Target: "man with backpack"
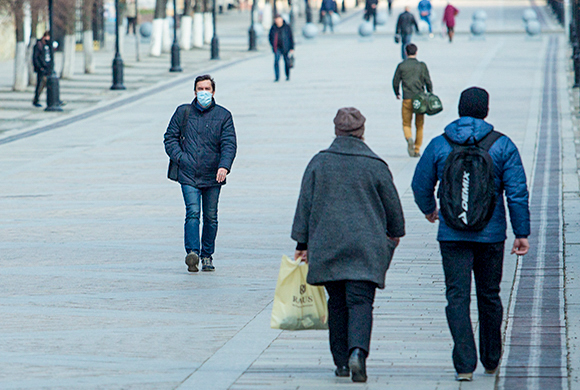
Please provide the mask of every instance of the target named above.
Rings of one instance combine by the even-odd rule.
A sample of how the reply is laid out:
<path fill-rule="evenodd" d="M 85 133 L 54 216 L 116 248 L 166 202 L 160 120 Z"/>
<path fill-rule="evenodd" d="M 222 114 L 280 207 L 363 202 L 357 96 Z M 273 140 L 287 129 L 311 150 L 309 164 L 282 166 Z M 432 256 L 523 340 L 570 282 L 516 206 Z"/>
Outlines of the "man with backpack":
<path fill-rule="evenodd" d="M 488 114 L 489 95 L 484 89 L 473 87 L 462 92 L 459 104 L 459 118 L 446 127 L 443 135 L 434 138 L 427 147 L 416 168 L 412 184 L 416 204 L 431 224 L 439 219 L 438 237 L 445 276 L 447 305 L 446 314 L 454 345 L 452 357 L 458 381 L 471 381 L 477 364 L 477 355 L 470 314 L 471 273 L 475 277 L 479 320 L 479 338 L 480 358 L 486 373 L 492 375 L 496 373 L 502 353 L 501 329 L 503 309 L 499 296 L 507 225 L 504 201 L 504 192 L 506 198 L 515 239 L 511 250 L 512 254 L 525 255 L 529 250 L 530 219 L 528 203 L 528 193 L 524 168 L 517 148 L 510 138 L 493 130 L 493 126 L 483 120 Z M 438 210 L 434 190 L 439 181 L 438 193 L 440 210 Z"/>
<path fill-rule="evenodd" d="M 417 60 L 417 53 L 418 47 L 414 44 L 410 43 L 405 48 L 408 58 L 398 64 L 392 82 L 394 92 L 397 99 L 401 99 L 399 91 L 400 85 L 402 84 L 402 122 L 404 134 L 407 144 L 407 150 L 410 157 L 420 157 L 420 149 L 422 144 L 424 120 L 424 114 L 415 113 L 416 138 L 413 142 L 412 131 L 413 108 L 412 99 L 417 95 L 425 91 L 432 92 L 433 88 L 428 69 L 425 63 Z"/>
<path fill-rule="evenodd" d="M 227 109 L 215 103 L 215 83 L 209 74 L 196 77 L 194 84 L 195 99 L 191 103 L 180 105 L 173 114 L 164 137 L 165 150 L 171 161 L 168 174 L 169 178 L 180 183 L 186 208 L 184 231 L 184 241 L 186 253 L 185 261 L 189 272 L 197 272 L 201 257 L 202 271 L 214 271 L 213 258 L 218 225 L 217 208 L 221 186 L 226 184 L 226 175 L 230 172 L 237 150 L 236 135 L 232 115 Z M 200 216 L 203 211 L 203 227 L 200 242 Z"/>

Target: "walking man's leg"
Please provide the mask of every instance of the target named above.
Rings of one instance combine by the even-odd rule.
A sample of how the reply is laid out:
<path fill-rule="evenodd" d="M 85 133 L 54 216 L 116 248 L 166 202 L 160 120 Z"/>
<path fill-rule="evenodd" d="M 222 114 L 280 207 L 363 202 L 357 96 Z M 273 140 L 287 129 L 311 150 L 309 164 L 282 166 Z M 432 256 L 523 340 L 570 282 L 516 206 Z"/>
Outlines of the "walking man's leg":
<path fill-rule="evenodd" d="M 199 238 L 201 190 L 198 189 L 192 186 L 182 184 L 182 192 L 186 209 L 186 213 L 184 227 L 184 244 L 187 255 L 185 261 L 188 266 L 188 272 L 197 272 L 198 268 L 200 249 L 200 236 Z"/>
<path fill-rule="evenodd" d="M 287 82 L 290 78 L 290 64 L 289 53 L 284 53 L 284 65 L 286 80 Z"/>
<path fill-rule="evenodd" d="M 35 95 L 33 101 L 33 105 L 39 107 L 40 105 L 39 100 L 46 83 L 46 76 L 44 76 L 42 72 L 37 72 L 37 80 L 35 90 Z"/>
<path fill-rule="evenodd" d="M 454 343 L 452 356 L 455 369 L 458 374 L 468 374 L 474 372 L 477 364 L 477 355 L 470 315 L 470 302 L 471 274 L 473 265 L 474 251 L 470 246 L 474 243 L 466 242 L 445 242 L 441 241 L 440 246 L 445 277 L 447 305 L 446 312 L 448 324 Z"/>
<path fill-rule="evenodd" d="M 279 62 L 281 54 L 280 50 L 276 50 L 274 54 L 274 65 L 275 77 L 275 81 L 278 81 L 279 79 L 280 73 L 279 66 Z"/>
<path fill-rule="evenodd" d="M 345 281 L 338 282 L 330 282 L 325 285 L 328 295 L 328 314 L 329 337 L 330 347 L 334 363 L 337 367 L 337 377 L 338 375 L 338 369 L 348 366 L 349 351 L 348 348 L 348 310 L 346 304 Z"/>
<path fill-rule="evenodd" d="M 218 209 L 219 195 L 221 190 L 221 186 L 212 187 L 201 189 L 203 218 L 203 224 L 201 240 L 201 250 L 200 254 L 202 262 L 202 271 L 215 271 L 212 260 L 212 256 L 215 251 L 215 241 L 217 236 L 218 226 Z"/>
<path fill-rule="evenodd" d="M 404 99 L 402 103 L 402 124 L 405 138 L 407 142 L 407 150 L 410 157 L 414 157 L 414 147 L 415 149 L 414 142 L 412 136 L 412 127 L 411 129 L 413 113 L 412 106 L 412 99 Z"/>
<path fill-rule="evenodd" d="M 423 114 L 415 114 L 416 137 L 415 138 L 414 149 L 415 157 L 419 157 L 420 155 L 420 151 L 422 143 L 423 137 L 424 123 L 424 119 L 425 115 Z"/>
<path fill-rule="evenodd" d="M 407 57 L 407 55 L 405 49 L 406 45 L 410 43 L 412 35 L 408 34 L 403 34 L 401 35 L 402 51 L 402 58 L 404 61 Z"/>
<path fill-rule="evenodd" d="M 480 249 L 475 251 L 474 266 L 474 274 L 476 286 L 478 310 L 480 327 L 479 328 L 479 337 L 480 359 L 485 369 L 493 373 L 498 366 L 502 351 L 501 330 L 503 309 L 500 297 L 500 286 L 502 275 L 504 248 L 504 242 L 499 243 L 485 244 L 480 244 Z"/>

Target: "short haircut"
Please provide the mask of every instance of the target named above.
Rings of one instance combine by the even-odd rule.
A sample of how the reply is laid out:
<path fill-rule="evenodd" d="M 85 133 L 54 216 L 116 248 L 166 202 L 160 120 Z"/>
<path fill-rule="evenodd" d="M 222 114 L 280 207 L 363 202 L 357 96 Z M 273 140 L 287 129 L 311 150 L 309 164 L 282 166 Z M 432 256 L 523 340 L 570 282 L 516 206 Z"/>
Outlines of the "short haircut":
<path fill-rule="evenodd" d="M 46 37 L 50 36 L 50 31 L 48 30 L 44 32 L 43 37 L 43 38 Z"/>
<path fill-rule="evenodd" d="M 212 87 L 212 91 L 215 92 L 215 82 L 213 78 L 208 74 L 204 75 L 203 75 L 196 77 L 194 84 L 194 91 L 196 91 L 198 82 L 209 80 L 211 83 Z"/>
<path fill-rule="evenodd" d="M 416 45 L 412 43 L 410 43 L 405 46 L 405 50 L 407 55 L 414 55 L 416 54 L 418 49 Z"/>

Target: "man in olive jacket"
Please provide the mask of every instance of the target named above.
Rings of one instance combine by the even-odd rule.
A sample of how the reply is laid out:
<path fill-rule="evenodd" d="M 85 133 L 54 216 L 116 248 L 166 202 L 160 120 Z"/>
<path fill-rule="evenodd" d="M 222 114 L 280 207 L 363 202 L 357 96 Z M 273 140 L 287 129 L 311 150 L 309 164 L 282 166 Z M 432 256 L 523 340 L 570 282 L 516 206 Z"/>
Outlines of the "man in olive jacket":
<path fill-rule="evenodd" d="M 428 69 L 425 63 L 417 60 L 417 46 L 411 43 L 406 46 L 406 51 L 409 57 L 399 64 L 396 69 L 393 80 L 393 89 L 397 99 L 402 99 L 398 89 L 401 83 L 403 91 L 402 118 L 404 135 L 407 142 L 407 150 L 410 157 L 420 157 L 420 150 L 423 138 L 424 114 L 415 114 L 416 137 L 413 141 L 411 128 L 413 113 L 412 99 L 418 94 L 425 91 L 432 92 L 433 88 Z"/>
<path fill-rule="evenodd" d="M 352 381 L 366 382 L 365 360 L 369 353 L 372 324 L 372 308 L 376 288 L 385 288 L 385 275 L 400 237 L 405 234 L 404 218 L 398 194 L 388 165 L 369 148 L 363 140 L 365 118 L 356 108 L 340 108 L 334 120 L 336 138 L 330 147 L 313 157 L 305 171 L 293 224 L 291 238 L 298 242 L 294 259 L 301 258 L 309 263 L 308 283 L 315 285 L 324 285 L 329 295 L 329 331 L 331 350 L 336 368 L 335 375 L 347 377 L 352 370 Z"/>
<path fill-rule="evenodd" d="M 164 137 L 165 150 L 169 157 L 179 167 L 177 180 L 181 185 L 186 208 L 186 214 L 184 230 L 184 242 L 187 255 L 185 261 L 189 272 L 197 272 L 200 259 L 202 263 L 202 271 L 214 271 L 213 258 L 218 225 L 217 208 L 221 186 L 226 184 L 226 176 L 231 170 L 237 147 L 235 130 L 231 112 L 214 102 L 215 83 L 210 75 L 197 76 L 194 84 L 195 98 L 192 103 L 179 106 L 173 114 Z M 200 242 L 199 228 L 201 211 L 203 211 L 203 228 Z"/>

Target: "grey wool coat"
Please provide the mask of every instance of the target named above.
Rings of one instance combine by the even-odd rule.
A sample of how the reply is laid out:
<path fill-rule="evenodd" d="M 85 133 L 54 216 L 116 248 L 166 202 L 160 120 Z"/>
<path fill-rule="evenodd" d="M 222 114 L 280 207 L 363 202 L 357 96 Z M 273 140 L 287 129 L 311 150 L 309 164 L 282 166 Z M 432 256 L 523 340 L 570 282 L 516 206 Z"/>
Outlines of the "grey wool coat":
<path fill-rule="evenodd" d="M 348 136 L 338 136 L 328 149 L 322 151 L 312 158 L 305 171 L 290 237 L 300 243 L 306 243 L 308 247 L 309 270 L 307 280 L 309 284 L 318 285 L 333 281 L 350 280 L 375 282 L 379 288 L 384 288 L 386 272 L 390 264 L 395 247 L 395 242 L 387 237 L 402 237 L 405 233 L 404 218 L 400 200 L 387 164 L 379 157 L 360 139 Z"/>

